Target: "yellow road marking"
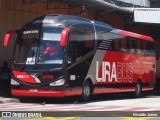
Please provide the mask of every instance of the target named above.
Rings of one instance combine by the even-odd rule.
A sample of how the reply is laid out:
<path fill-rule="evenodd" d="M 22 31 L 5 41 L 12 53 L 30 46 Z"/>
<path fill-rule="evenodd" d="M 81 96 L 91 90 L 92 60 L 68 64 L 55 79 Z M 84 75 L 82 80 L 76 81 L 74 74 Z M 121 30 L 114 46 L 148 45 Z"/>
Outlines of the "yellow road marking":
<path fill-rule="evenodd" d="M 126 120 L 145 120 L 153 118 L 157 118 L 155 117 L 120 117 Z"/>
<path fill-rule="evenodd" d="M 74 120 L 75 119 L 79 117 L 66 117 L 60 118 L 48 117 L 44 117 L 42 118 L 37 118 L 25 119 L 26 120 Z"/>
<path fill-rule="evenodd" d="M 70 117 L 58 118 L 54 118 L 48 117 L 46 118 L 50 118 L 46 120 L 73 120 L 79 117 Z"/>

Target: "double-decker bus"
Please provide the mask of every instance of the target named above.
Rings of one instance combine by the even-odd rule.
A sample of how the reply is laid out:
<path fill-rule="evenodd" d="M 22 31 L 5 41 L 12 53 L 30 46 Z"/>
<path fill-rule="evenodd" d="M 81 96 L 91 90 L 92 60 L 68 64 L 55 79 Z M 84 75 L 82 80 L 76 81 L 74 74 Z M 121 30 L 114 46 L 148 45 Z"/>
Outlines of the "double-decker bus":
<path fill-rule="evenodd" d="M 18 30 L 12 30 L 7 33 L 4 38 L 4 46 L 8 46 L 9 39 L 12 34 L 17 34 L 16 42 L 14 46 L 11 84 L 12 88 L 11 91 L 14 96 L 25 97 L 25 96 L 36 97 L 60 97 L 81 95 L 83 100 L 89 100 L 93 94 L 107 93 L 126 92 L 131 91 L 135 93 L 135 96 L 140 96 L 143 90 L 150 90 L 154 88 L 156 79 L 156 67 L 155 48 L 154 41 L 151 37 L 130 32 L 114 28 L 107 24 L 93 20 L 67 15 L 55 15 L 53 14 L 39 17 L 24 25 L 22 29 Z M 46 51 L 47 44 L 55 47 L 47 50 L 53 55 L 45 56 L 44 51 Z"/>

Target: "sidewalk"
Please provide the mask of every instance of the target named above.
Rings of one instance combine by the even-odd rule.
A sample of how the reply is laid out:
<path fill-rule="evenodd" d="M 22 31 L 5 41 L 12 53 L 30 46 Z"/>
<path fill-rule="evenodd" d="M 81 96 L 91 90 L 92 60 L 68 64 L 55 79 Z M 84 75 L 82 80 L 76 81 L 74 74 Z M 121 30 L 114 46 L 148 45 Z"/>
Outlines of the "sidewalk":
<path fill-rule="evenodd" d="M 4 96 L 0 96 L 0 104 L 12 102 L 18 102 L 18 99 L 17 99 L 10 95 L 6 95 Z"/>

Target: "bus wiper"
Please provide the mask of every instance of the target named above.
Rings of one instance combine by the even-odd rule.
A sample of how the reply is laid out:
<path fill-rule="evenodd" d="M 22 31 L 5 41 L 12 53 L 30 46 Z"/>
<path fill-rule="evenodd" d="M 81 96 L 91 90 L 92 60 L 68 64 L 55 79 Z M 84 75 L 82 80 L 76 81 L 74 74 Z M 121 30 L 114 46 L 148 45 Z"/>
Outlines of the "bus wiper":
<path fill-rule="evenodd" d="M 45 69 L 44 72 L 46 73 L 47 71 L 47 73 L 56 71 L 60 71 L 60 69 L 59 68 L 51 69 L 47 68 L 49 69 Z"/>

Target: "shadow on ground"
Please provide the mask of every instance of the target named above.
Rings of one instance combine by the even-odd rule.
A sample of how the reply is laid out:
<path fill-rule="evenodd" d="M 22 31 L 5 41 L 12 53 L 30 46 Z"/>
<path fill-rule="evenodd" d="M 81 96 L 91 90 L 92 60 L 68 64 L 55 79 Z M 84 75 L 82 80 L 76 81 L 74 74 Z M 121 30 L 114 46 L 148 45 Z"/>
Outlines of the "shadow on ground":
<path fill-rule="evenodd" d="M 19 98 L 19 102 L 28 103 L 34 103 L 43 104 L 41 105 L 46 104 L 85 104 L 91 102 L 104 101 L 108 101 L 112 100 L 112 101 L 116 100 L 131 99 L 138 99 L 134 97 L 133 93 L 113 93 L 115 94 L 111 93 L 113 94 L 104 94 L 94 95 L 90 101 L 88 102 L 83 102 L 80 100 L 80 96 L 69 97 L 59 98 L 47 98 L 49 97 L 45 98 L 39 97 L 33 98 L 33 97 L 17 98 L 18 100 Z M 152 91 L 147 91 L 143 92 L 143 96 L 139 98 L 151 98 L 156 97 L 154 98 L 160 97 L 160 90 L 154 90 Z"/>

